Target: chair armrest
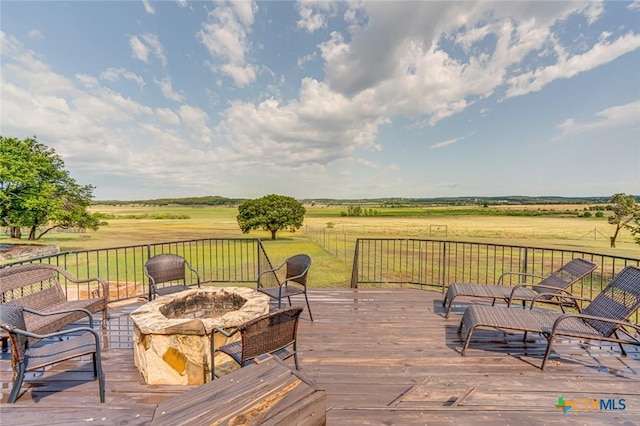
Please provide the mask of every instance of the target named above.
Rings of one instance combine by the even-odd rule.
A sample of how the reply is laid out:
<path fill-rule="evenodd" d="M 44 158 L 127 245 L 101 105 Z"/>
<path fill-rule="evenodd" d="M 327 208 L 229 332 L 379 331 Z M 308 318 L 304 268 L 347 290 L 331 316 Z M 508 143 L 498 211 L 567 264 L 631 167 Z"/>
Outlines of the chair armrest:
<path fill-rule="evenodd" d="M 230 332 L 229 332 L 217 326 L 214 326 L 214 330 L 222 334 L 226 337 L 230 337 L 236 334 L 239 330 L 239 328 L 232 329 L 234 330 Z"/>
<path fill-rule="evenodd" d="M 109 286 L 107 281 L 100 277 L 92 277 L 85 279 L 80 279 L 75 277 L 63 268 L 55 267 L 55 269 L 69 281 L 75 284 L 90 283 L 88 282 L 98 281 L 99 285 L 98 289 L 92 292 L 96 297 L 100 297 L 100 288 L 101 286 L 102 293 L 107 301 L 109 301 L 109 293 L 108 288 Z"/>
<path fill-rule="evenodd" d="M 505 272 L 498 277 L 497 285 L 501 285 L 502 282 L 505 276 L 514 275 L 529 277 L 539 278 L 542 279 L 546 278 L 546 276 L 531 273 L 527 273 L 512 271 L 508 271 L 510 272 Z"/>
<path fill-rule="evenodd" d="M 565 314 L 555 320 L 552 328 L 551 335 L 552 336 L 556 334 L 556 330 L 561 322 L 569 318 L 578 318 L 586 320 L 588 319 L 593 320 L 615 324 L 622 326 L 628 326 L 640 331 L 640 325 L 624 320 L 619 320 L 603 317 L 582 314 L 578 313 L 579 314 Z"/>
<path fill-rule="evenodd" d="M 280 265 L 278 267 L 265 270 L 264 270 L 258 274 L 257 281 L 258 287 L 261 287 L 261 280 L 262 276 L 268 273 L 273 273 L 275 276 L 275 273 L 281 269 L 282 267 L 286 265 L 286 261 Z M 280 282 L 280 280 L 276 277 L 277 281 Z"/>
<path fill-rule="evenodd" d="M 33 314 L 41 316 L 49 316 L 68 313 L 81 312 L 87 315 L 89 322 L 90 327 L 93 327 L 93 317 L 92 313 L 88 310 L 83 308 L 76 308 L 56 311 L 50 312 L 44 312 L 35 310 L 27 307 L 23 307 L 23 311 Z"/>
<path fill-rule="evenodd" d="M 286 284 L 289 281 L 295 281 L 296 279 L 301 277 L 305 275 L 306 271 L 306 269 L 304 273 L 294 276 L 290 277 L 284 280 L 281 284 L 281 286 Z M 297 284 L 297 281 L 296 282 Z"/>
<path fill-rule="evenodd" d="M 197 282 L 197 286 L 199 287 L 201 286 L 201 282 L 199 273 L 198 272 L 195 268 L 191 266 L 189 262 L 185 260 L 185 264 L 188 269 L 194 274 L 195 274 Z"/>
<path fill-rule="evenodd" d="M 531 305 L 530 309 L 533 309 L 535 302 L 537 302 L 539 298 L 548 297 L 554 297 L 559 298 L 570 299 L 575 302 L 580 301 L 585 301 L 589 302 L 592 300 L 589 298 L 571 295 L 569 292 L 564 292 L 568 294 L 550 293 L 540 293 L 531 301 Z M 579 308 L 578 304 L 575 305 Z"/>
<path fill-rule="evenodd" d="M 100 341 L 98 333 L 94 329 L 87 327 L 79 327 L 60 331 L 46 334 L 37 334 L 24 330 L 19 329 L 4 324 L 3 328 L 7 328 L 11 329 L 11 332 L 17 334 L 32 338 L 39 339 L 43 339 L 54 338 L 80 332 L 89 332 L 95 336 L 96 342 Z"/>
<path fill-rule="evenodd" d="M 554 291 L 554 293 L 543 293 L 546 295 L 554 295 L 558 296 L 564 293 L 568 297 L 573 297 L 572 294 L 565 290 L 557 287 L 541 284 L 534 284 L 522 283 L 514 286 L 509 297 L 508 302 L 508 306 L 510 306 L 512 302 L 516 292 L 518 288 L 526 287 L 546 289 Z M 538 296 L 537 294 L 536 300 Z"/>

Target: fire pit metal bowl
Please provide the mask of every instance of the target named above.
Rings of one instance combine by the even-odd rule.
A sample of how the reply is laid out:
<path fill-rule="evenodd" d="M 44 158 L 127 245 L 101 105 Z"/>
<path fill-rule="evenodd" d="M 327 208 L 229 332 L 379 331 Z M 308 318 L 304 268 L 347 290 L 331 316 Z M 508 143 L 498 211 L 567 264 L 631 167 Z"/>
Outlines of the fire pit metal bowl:
<path fill-rule="evenodd" d="M 225 329 L 231 329 L 269 312 L 269 297 L 250 288 L 235 287 L 208 288 L 204 287 L 163 296 L 145 304 L 131 313 L 134 333 L 134 362 L 147 384 L 202 384 L 208 381 L 210 374 L 210 346 L 212 337 L 217 347 L 238 339 L 238 335 L 228 339 L 220 333 L 214 331 L 215 326 Z"/>

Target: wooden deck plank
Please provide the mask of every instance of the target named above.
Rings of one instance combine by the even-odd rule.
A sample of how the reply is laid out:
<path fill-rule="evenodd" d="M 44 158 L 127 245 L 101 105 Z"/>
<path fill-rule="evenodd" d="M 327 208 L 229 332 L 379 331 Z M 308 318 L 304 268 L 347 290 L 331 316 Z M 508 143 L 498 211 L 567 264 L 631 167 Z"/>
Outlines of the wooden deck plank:
<path fill-rule="evenodd" d="M 618 345 L 594 342 L 587 344 L 566 340 L 559 341 L 544 373 L 539 368 L 545 349 L 544 339 L 531 335 L 523 344 L 521 334 L 478 329 L 466 356 L 459 355 L 462 344 L 457 332 L 460 316 L 443 319 L 442 293 L 404 288 L 400 289 L 312 289 L 309 294 L 315 321 L 301 320 L 299 332 L 300 365 L 303 373 L 327 392 L 327 423 L 331 425 L 390 424 L 541 424 L 571 424 L 636 423 L 640 415 L 640 348 L 627 347 L 629 356 L 621 356 Z M 29 413 L 30 419 L 51 410 L 56 413 L 48 424 L 56 424 L 55 419 L 73 412 L 72 407 L 83 407 L 76 412 L 80 418 L 92 410 L 108 419 L 130 420 L 129 424 L 147 424 L 152 407 L 184 392 L 194 386 L 146 385 L 133 364 L 131 329 L 128 314 L 142 302 L 112 306 L 104 338 L 103 362 L 107 379 L 107 404 L 98 404 L 98 384 L 93 380 L 88 360 L 63 363 L 28 381 L 21 396 L 13 406 L 0 404 L 0 423 L 8 425 L 17 413 Z M 626 409 L 621 412 L 577 411 L 564 414 L 554 406 L 559 398 L 626 398 Z M 8 355 L 0 353 L 0 383 L 3 401 L 7 399 L 11 376 Z M 294 298 L 294 304 L 302 304 L 304 300 Z"/>

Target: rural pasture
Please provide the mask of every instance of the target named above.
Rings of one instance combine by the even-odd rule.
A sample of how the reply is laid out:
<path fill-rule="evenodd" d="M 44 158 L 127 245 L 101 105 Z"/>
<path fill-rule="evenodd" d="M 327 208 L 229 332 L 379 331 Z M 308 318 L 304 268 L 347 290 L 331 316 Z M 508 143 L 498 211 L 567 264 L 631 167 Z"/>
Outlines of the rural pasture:
<path fill-rule="evenodd" d="M 268 231 L 253 231 L 249 234 L 242 234 L 236 222 L 237 209 L 230 207 L 196 207 L 129 205 L 101 205 L 92 207 L 92 211 L 102 213 L 105 217 L 99 230 L 80 233 L 66 232 L 47 233 L 37 244 L 57 244 L 61 251 L 71 251 L 204 238 L 252 237 L 261 239 L 272 262 L 277 265 L 292 254 L 303 252 L 310 254 L 314 260 L 314 285 L 323 287 L 344 286 L 349 281 L 354 244 L 357 238 L 413 238 L 476 242 L 564 249 L 639 258 L 640 249 L 627 229 L 620 232 L 615 250 L 609 247 L 609 237 L 615 229 L 605 218 L 577 217 L 577 212 L 582 211 L 584 205 L 554 206 L 517 206 L 519 210 L 528 209 L 535 211 L 554 209 L 569 213 L 564 215 L 520 216 L 478 214 L 478 208 L 457 207 L 449 209 L 437 207 L 378 209 L 380 215 L 352 217 L 340 215 L 346 210 L 345 206 L 307 206 L 305 226 L 296 232 L 279 231 L 276 240 L 271 240 Z M 2 243 L 14 242 L 3 236 Z M 511 210 L 516 207 L 510 206 L 500 209 Z"/>

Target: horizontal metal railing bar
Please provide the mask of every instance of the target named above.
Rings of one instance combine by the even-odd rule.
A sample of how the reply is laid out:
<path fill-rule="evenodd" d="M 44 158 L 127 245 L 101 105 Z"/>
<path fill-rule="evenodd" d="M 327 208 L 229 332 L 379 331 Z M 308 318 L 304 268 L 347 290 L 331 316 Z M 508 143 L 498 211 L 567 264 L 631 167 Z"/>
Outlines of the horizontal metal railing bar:
<path fill-rule="evenodd" d="M 255 238 L 205 238 L 94 249 L 70 251 L 11 262 L 0 266 L 4 268 L 29 263 L 49 263 L 64 268 L 77 278 L 87 278 L 99 276 L 110 282 L 110 302 L 136 297 L 145 297 L 148 293 L 148 283 L 143 271 L 144 264 L 149 257 L 161 253 L 170 253 L 182 255 L 198 271 L 202 282 L 223 284 L 230 283 L 255 285 L 258 274 L 263 270 L 271 268 L 271 263 L 260 240 Z M 69 299 L 88 297 L 85 289 L 72 286 L 66 281 L 64 285 Z M 195 277 L 191 275 L 190 280 L 195 281 Z"/>

